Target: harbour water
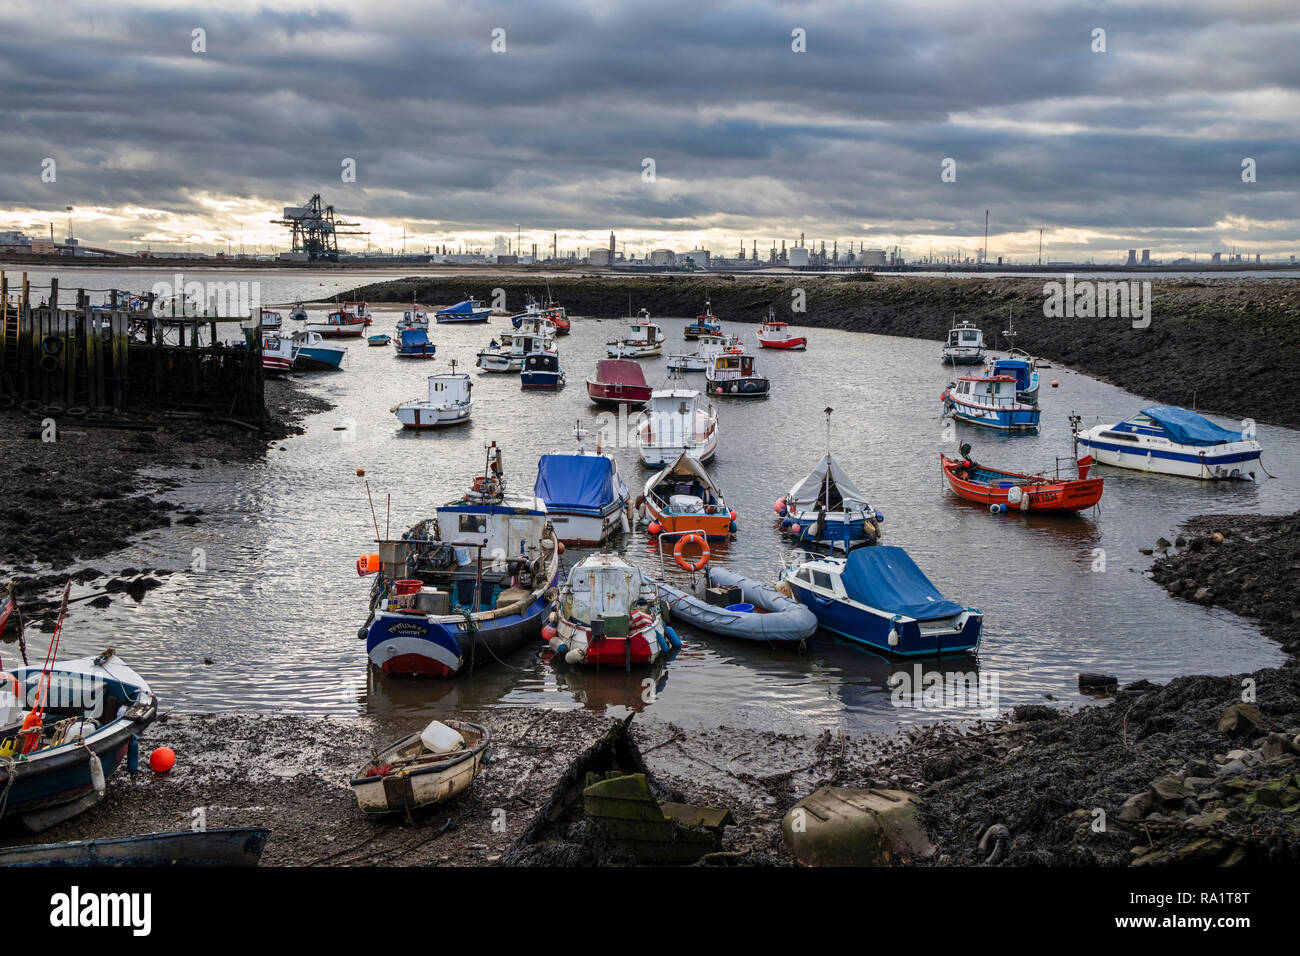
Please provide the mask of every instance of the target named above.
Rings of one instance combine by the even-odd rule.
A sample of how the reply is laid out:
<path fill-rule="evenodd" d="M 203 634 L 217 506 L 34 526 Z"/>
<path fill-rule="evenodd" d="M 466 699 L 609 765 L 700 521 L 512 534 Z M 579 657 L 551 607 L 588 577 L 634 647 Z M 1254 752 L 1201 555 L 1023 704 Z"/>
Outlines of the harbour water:
<path fill-rule="evenodd" d="M 904 722 L 982 716 L 977 705 L 897 706 L 890 675 L 914 670 L 824 634 L 803 654 L 682 631 L 685 645 L 678 657 L 650 673 L 582 670 L 542 662 L 539 644 L 456 680 L 390 680 L 370 669 L 356 631 L 365 616 L 369 579 L 357 578 L 354 561 L 374 539 L 371 508 L 358 469 L 368 475 L 379 527 L 401 531 L 459 493 L 482 463 L 484 442 L 498 441 L 513 491 L 531 490 L 539 454 L 571 448 L 575 421 L 595 430 L 600 410 L 588 403 L 583 383 L 624 323 L 575 317 L 572 335 L 558 340 L 569 387 L 557 394 L 522 392 L 517 376 L 475 373 L 474 354 L 509 324 L 500 316 L 487 325 L 432 327 L 437 359 L 415 363 L 353 341 L 342 373 L 302 376 L 303 386 L 336 406 L 306 421 L 306 434 L 272 444 L 262 461 L 171 472 L 182 484 L 167 499 L 205 511 L 201 523 L 148 533 L 123 557 L 123 564 L 182 569 L 139 603 L 121 599 L 102 612 L 74 604 L 64 638 L 65 652 L 92 652 L 112 644 L 177 710 L 432 717 L 509 705 L 624 713 L 629 709 L 687 726 L 732 726 L 804 732 L 841 728 L 851 733 L 886 731 Z M 826 450 L 823 408 L 833 406 L 832 451 L 884 516 L 885 541 L 905 547 L 946 595 L 984 611 L 986 626 L 979 658 L 921 665 L 929 670 L 977 672 L 1001 709 L 1027 702 L 1082 702 L 1074 683 L 1079 671 L 1103 671 L 1127 680 L 1241 672 L 1281 663 L 1282 653 L 1253 626 L 1225 612 L 1174 600 L 1142 574 L 1153 559 L 1138 552 L 1194 514 L 1291 511 L 1300 487 L 1300 433 L 1260 425 L 1266 468 L 1279 477 L 1252 483 L 1212 484 L 1108 469 L 1101 508 L 1075 518 L 1002 516 L 954 498 L 941 481 L 937 455 L 969 440 L 978 459 L 1010 470 L 1037 471 L 1071 454 L 1067 417 L 1078 412 L 1085 425 L 1124 418 L 1152 402 L 1063 368 L 1043 369 L 1041 434 L 1005 436 L 967 426 L 944 427 L 938 395 L 954 374 L 940 365 L 937 342 L 812 329 L 807 353 L 759 352 L 758 369 L 774 383 L 769 399 L 719 400 L 721 441 L 711 472 L 739 516 L 737 537 L 714 551 L 714 560 L 766 580 L 776 577 L 783 549 L 771 503 L 806 473 Z M 467 428 L 420 435 L 401 432 L 390 408 L 423 392 L 426 375 L 448 370 L 452 358 L 474 375 L 474 417 Z M 367 274 L 238 274 L 261 282 L 265 303 L 320 299 L 377 277 Z M 61 272 L 61 286 L 141 290 L 171 277 L 142 270 Z M 639 529 L 617 543 L 631 560 L 656 573 L 660 562 L 654 541 Z M 634 495 L 649 475 L 630 446 L 613 451 Z M 666 318 L 667 353 L 695 348 L 681 338 L 685 318 Z M 402 308 L 373 306 L 376 332 L 390 332 Z M 666 356 L 642 361 L 650 384 L 664 382 Z M 721 317 L 724 327 L 754 346 L 754 327 Z"/>

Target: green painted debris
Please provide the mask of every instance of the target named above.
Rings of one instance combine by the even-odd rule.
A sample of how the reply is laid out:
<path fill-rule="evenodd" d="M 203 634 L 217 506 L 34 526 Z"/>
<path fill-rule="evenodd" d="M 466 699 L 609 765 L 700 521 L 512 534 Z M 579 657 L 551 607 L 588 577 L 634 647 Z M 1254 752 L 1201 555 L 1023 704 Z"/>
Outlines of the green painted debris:
<path fill-rule="evenodd" d="M 606 774 L 589 774 L 583 794 L 585 816 L 600 826 L 611 844 L 641 863 L 693 863 L 706 854 L 720 850 L 723 827 L 733 822 L 730 810 L 671 803 L 659 803 L 651 793 L 644 773 L 624 774 L 616 771 Z"/>

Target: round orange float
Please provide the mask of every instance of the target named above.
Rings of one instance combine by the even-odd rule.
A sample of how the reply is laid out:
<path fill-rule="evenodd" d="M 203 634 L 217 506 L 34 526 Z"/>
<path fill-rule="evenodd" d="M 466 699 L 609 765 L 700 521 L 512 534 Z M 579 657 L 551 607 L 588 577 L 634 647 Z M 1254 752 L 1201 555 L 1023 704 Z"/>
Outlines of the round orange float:
<path fill-rule="evenodd" d="M 675 563 L 684 570 L 694 572 L 702 570 L 708 563 L 710 559 L 710 551 L 705 537 L 696 533 L 691 533 L 680 538 L 674 548 L 673 554 Z M 683 555 L 684 548 L 691 543 L 695 543 L 699 545 L 702 553 L 699 559 L 693 563 L 686 560 Z"/>

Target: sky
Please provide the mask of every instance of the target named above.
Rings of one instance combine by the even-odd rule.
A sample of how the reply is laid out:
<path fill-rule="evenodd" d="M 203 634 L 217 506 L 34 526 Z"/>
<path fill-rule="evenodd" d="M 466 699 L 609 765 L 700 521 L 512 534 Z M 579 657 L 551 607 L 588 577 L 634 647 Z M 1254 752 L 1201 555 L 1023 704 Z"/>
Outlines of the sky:
<path fill-rule="evenodd" d="M 1165 260 L 1222 251 L 1281 258 L 1300 251 L 1300 5 L 1293 0 L 1137 2 L 868 3 L 530 0 L 526 2 L 223 2 L 213 8 L 162 2 L 3 0 L 0 16 L 0 227 L 62 238 L 70 224 L 82 243 L 118 249 L 287 249 L 289 232 L 269 221 L 316 193 L 370 234 L 343 241 L 350 250 L 429 247 L 491 248 L 497 235 L 567 250 L 606 246 L 611 229 L 627 254 L 706 247 L 716 255 L 796 241 L 900 249 L 907 259 L 977 255 L 989 215 L 988 256 L 1036 262 L 1041 229 L 1044 261 L 1115 261 L 1136 247 Z"/>

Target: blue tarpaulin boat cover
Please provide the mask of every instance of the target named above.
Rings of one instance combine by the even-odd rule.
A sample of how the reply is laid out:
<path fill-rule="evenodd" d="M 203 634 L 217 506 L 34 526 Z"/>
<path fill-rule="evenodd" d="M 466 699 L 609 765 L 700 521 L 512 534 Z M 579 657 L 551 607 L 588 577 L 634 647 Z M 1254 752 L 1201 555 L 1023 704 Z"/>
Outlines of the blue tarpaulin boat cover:
<path fill-rule="evenodd" d="M 471 314 L 476 310 L 472 300 L 465 300 L 452 306 L 437 311 L 436 315 L 464 315 Z"/>
<path fill-rule="evenodd" d="M 902 548 L 877 544 L 850 552 L 841 578 L 848 596 L 854 600 L 880 610 L 922 620 L 929 620 L 957 615 L 966 608 L 945 598 Z"/>
<path fill-rule="evenodd" d="M 600 512 L 616 499 L 613 461 L 602 455 L 576 455 L 548 454 L 540 457 L 534 494 L 545 502 L 549 510 L 582 511 Z"/>
<path fill-rule="evenodd" d="M 1181 444 L 1200 446 L 1207 446 L 1243 440 L 1242 434 L 1222 427 L 1195 413 L 1181 407 L 1158 405 L 1144 409 L 1143 414 L 1160 424 L 1174 441 Z"/>
<path fill-rule="evenodd" d="M 406 329 L 401 331 L 401 345 L 405 347 L 414 347 L 424 345 L 428 345 L 430 341 L 425 330 L 416 328 L 417 329 Z"/>

